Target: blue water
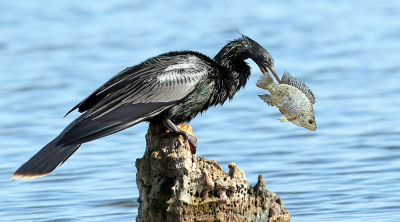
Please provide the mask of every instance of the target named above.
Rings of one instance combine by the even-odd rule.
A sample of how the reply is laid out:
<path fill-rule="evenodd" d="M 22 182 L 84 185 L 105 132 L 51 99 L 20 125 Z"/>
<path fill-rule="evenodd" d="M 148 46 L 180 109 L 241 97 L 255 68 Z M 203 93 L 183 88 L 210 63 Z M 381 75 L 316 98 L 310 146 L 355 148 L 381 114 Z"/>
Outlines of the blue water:
<path fill-rule="evenodd" d="M 275 58 L 275 69 L 280 75 L 286 70 L 306 83 L 317 97 L 314 107 L 318 129 L 314 132 L 276 120 L 280 115 L 277 109 L 262 102 L 257 95 L 267 93 L 254 85 L 261 74 L 256 65 L 249 61 L 253 69 L 248 85 L 236 95 L 232 102 L 211 109 L 191 122 L 198 141 L 197 155 L 216 160 L 227 171 L 229 162 L 234 162 L 246 172 L 247 178 L 253 186 L 259 173 L 265 175 L 267 188 L 281 196 L 294 221 L 400 221 L 400 98 L 400 4 L 396 1 L 203 1 L 199 2 L 187 1 L 96 1 L 2 1 L 0 7 L 0 221 L 133 221 L 138 211 L 135 160 L 143 155 L 147 123 L 142 123 L 119 133 L 84 145 L 62 166 L 46 177 L 33 180 L 10 181 L 11 174 L 80 114 L 75 112 L 63 119 L 66 112 L 111 77 L 126 67 L 134 65 L 152 56 L 172 50 L 196 50 L 213 57 L 228 40 L 238 37 L 236 30 L 254 39 L 268 50 Z"/>

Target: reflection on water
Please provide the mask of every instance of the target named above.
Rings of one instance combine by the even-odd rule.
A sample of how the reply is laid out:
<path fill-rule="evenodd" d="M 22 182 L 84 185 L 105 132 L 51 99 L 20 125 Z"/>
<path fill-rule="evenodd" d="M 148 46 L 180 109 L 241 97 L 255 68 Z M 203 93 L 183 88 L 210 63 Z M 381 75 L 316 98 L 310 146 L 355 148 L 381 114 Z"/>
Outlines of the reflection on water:
<path fill-rule="evenodd" d="M 234 162 L 245 171 L 251 184 L 255 184 L 259 173 L 265 175 L 267 188 L 281 196 L 294 221 L 389 221 L 400 216 L 399 147 L 400 124 L 398 118 L 400 85 L 400 41 L 399 4 L 390 1 L 336 2 L 329 1 L 309 2 L 236 2 L 232 4 L 210 1 L 199 4 L 176 1 L 154 4 L 121 0 L 109 2 L 36 1 L 13 5 L 6 2 L 0 3 L 3 12 L 0 18 L 0 52 L 2 56 L 0 63 L 0 157 L 1 187 L 0 220 L 9 221 L 24 219 L 30 221 L 58 220 L 65 221 L 120 221 L 135 220 L 138 208 L 134 161 L 143 155 L 147 123 L 142 123 L 112 136 L 85 144 L 62 166 L 46 177 L 28 181 L 10 181 L 9 177 L 23 163 L 58 134 L 78 113 L 62 118 L 68 110 L 111 77 L 126 67 L 134 65 L 152 56 L 171 50 L 196 50 L 213 57 L 226 42 L 238 36 L 236 29 L 259 42 L 274 56 L 276 72 L 281 75 L 285 69 L 304 81 L 313 91 L 317 98 L 314 107 L 318 129 L 314 132 L 276 120 L 280 115 L 276 108 L 269 107 L 256 96 L 266 92 L 254 86 L 261 73 L 252 61 L 253 73 L 246 88 L 238 93 L 232 102 L 211 109 L 194 120 L 191 124 L 198 139 L 198 155 L 218 161 L 226 172 L 228 163 Z"/>

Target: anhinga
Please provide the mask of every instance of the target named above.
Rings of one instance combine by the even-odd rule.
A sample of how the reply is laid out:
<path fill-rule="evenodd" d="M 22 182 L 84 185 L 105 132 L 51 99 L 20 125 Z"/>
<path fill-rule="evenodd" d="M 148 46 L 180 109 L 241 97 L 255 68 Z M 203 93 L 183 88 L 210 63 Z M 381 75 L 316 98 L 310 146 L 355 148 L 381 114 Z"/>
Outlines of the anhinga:
<path fill-rule="evenodd" d="M 13 174 L 12 179 L 26 179 L 45 176 L 67 160 L 82 144 L 120 131 L 144 121 L 163 123 L 172 133 L 183 135 L 189 142 L 195 153 L 196 141 L 185 132 L 179 129 L 176 124 L 188 122 L 198 114 L 217 104 L 223 104 L 228 98 L 232 99 L 236 92 L 247 83 L 250 73 L 250 66 L 244 61 L 249 58 L 257 64 L 263 73 L 270 71 L 279 82 L 279 79 L 274 70 L 274 61 L 272 56 L 259 44 L 246 36 L 242 35 L 238 39 L 228 42 L 213 59 L 195 51 L 181 51 L 169 52 L 149 59 L 135 66 L 129 67 L 117 74 L 69 111 L 67 114 L 76 109 L 83 114 L 67 126 L 57 137 L 44 147 Z"/>

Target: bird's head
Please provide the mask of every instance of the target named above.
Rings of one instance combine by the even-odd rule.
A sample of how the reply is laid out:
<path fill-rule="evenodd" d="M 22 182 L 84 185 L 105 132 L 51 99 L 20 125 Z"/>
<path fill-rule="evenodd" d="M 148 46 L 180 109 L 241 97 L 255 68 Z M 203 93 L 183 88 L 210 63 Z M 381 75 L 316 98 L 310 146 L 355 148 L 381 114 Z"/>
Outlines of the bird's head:
<path fill-rule="evenodd" d="M 270 53 L 255 41 L 244 35 L 242 35 L 242 40 L 245 45 L 248 49 L 249 57 L 258 65 L 260 69 L 263 74 L 269 73 L 268 70 L 272 73 L 279 83 L 280 82 L 279 78 L 276 73 L 274 67 L 274 60 Z"/>
<path fill-rule="evenodd" d="M 268 72 L 268 70 L 272 73 L 278 82 L 279 84 L 280 82 L 280 80 L 275 71 L 274 66 L 274 60 L 270 54 L 266 50 L 262 48 L 265 52 L 263 52 L 259 58 L 253 59 L 256 62 L 260 69 L 263 74 L 267 74 Z"/>

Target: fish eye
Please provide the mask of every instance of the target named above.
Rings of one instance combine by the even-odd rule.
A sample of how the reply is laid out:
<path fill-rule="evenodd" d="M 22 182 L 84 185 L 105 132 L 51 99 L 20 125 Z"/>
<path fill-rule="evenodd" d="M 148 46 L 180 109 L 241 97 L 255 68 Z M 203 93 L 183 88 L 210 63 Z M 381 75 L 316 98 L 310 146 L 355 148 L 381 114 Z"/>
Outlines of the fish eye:
<path fill-rule="evenodd" d="M 310 124 L 314 124 L 314 120 L 313 119 L 309 119 L 308 122 Z"/>

